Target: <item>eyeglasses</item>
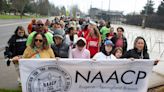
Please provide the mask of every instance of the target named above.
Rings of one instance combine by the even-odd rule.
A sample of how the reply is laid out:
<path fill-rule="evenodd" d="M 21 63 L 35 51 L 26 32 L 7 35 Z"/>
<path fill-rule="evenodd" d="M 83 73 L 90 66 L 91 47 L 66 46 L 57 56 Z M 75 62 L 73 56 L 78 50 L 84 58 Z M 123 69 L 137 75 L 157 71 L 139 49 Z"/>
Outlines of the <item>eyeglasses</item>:
<path fill-rule="evenodd" d="M 20 34 L 25 32 L 18 32 Z"/>
<path fill-rule="evenodd" d="M 36 24 L 39 26 L 43 26 L 45 24 Z"/>
<path fill-rule="evenodd" d="M 44 41 L 40 39 L 35 39 L 35 42 L 39 42 L 37 41 L 42 42 Z"/>

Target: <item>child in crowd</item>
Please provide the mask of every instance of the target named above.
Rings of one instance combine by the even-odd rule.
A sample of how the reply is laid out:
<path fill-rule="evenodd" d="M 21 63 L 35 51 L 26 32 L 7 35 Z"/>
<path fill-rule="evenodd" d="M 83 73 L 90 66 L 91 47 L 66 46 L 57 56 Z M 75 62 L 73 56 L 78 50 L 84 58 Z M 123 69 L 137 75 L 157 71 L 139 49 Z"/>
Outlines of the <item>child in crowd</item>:
<path fill-rule="evenodd" d="M 89 50 L 86 49 L 86 40 L 84 38 L 80 37 L 79 37 L 76 44 L 76 48 L 74 48 L 71 52 L 70 58 L 76 58 L 89 59 L 90 58 L 90 54 Z"/>
<path fill-rule="evenodd" d="M 118 59 L 122 57 L 123 53 L 123 49 L 120 47 L 116 47 L 113 53 L 116 58 Z"/>
<path fill-rule="evenodd" d="M 116 58 L 112 53 L 112 49 L 114 45 L 111 40 L 107 39 L 106 41 L 105 39 L 103 50 L 102 51 L 97 53 L 93 58 L 94 59 L 116 59 Z"/>

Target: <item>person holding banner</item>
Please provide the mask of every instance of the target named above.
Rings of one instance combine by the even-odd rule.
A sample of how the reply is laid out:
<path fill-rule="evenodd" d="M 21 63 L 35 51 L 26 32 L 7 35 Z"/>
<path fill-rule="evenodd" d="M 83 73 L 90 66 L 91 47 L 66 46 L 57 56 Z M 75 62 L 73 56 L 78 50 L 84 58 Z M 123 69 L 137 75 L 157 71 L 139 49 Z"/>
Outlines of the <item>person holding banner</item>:
<path fill-rule="evenodd" d="M 81 37 L 79 37 L 76 43 L 76 47 L 71 51 L 71 54 L 69 58 L 77 58 L 90 59 L 90 52 L 87 48 L 86 50 L 86 42 L 85 38 Z"/>
<path fill-rule="evenodd" d="M 147 51 L 148 51 L 146 42 L 144 38 L 140 36 L 139 36 L 135 39 L 134 44 L 134 48 L 127 51 L 122 57 L 123 58 L 128 58 L 141 59 L 149 59 L 149 55 Z"/>
<path fill-rule="evenodd" d="M 18 63 L 19 65 L 18 60 L 21 58 L 55 58 L 55 56 L 53 52 L 53 51 L 48 44 L 47 40 L 44 34 L 42 33 L 37 33 L 33 36 L 32 43 L 31 42 L 30 46 L 27 46 L 24 52 L 22 57 L 16 56 L 12 58 L 12 62 L 14 63 Z M 21 82 L 19 80 L 19 86 L 21 86 Z M 16 70 L 19 71 L 19 68 Z M 20 75 L 18 71 L 19 77 Z"/>
<path fill-rule="evenodd" d="M 114 45 L 112 41 L 108 39 L 106 39 L 104 43 L 104 46 L 101 52 L 96 53 L 96 55 L 92 58 L 95 59 L 116 59 L 116 58 L 112 53 L 112 49 Z"/>
<path fill-rule="evenodd" d="M 134 44 L 134 48 L 127 51 L 121 58 L 129 58 L 133 60 L 134 59 L 150 59 L 148 51 L 146 42 L 144 38 L 140 36 L 139 36 L 135 39 Z M 157 65 L 159 61 L 159 59 L 156 59 L 154 63 L 154 65 Z"/>
<path fill-rule="evenodd" d="M 22 57 L 23 58 L 54 58 L 55 56 L 53 52 L 53 51 L 48 44 L 47 40 L 44 34 L 45 33 L 36 33 L 33 38 L 32 41 L 32 42 L 29 47 L 28 45 L 27 48 L 26 48 Z"/>

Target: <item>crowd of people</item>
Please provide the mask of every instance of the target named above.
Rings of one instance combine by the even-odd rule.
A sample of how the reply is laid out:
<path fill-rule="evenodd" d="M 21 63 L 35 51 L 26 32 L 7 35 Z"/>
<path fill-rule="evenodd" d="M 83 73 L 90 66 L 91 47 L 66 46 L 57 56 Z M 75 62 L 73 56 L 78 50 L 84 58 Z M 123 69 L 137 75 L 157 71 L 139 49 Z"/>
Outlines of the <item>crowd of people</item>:
<path fill-rule="evenodd" d="M 51 22 L 48 18 L 45 22 L 41 20 L 32 19 L 31 23 L 29 23 L 27 29 L 28 35 L 27 35 L 24 27 L 20 26 L 17 27 L 14 34 L 11 37 L 8 42 L 8 47 L 6 47 L 6 51 L 4 52 L 5 56 L 6 57 L 10 58 L 13 62 L 17 70 L 18 70 L 18 60 L 21 58 L 57 58 L 55 57 L 62 58 L 70 58 L 91 59 L 95 59 L 93 60 L 100 59 L 108 59 L 106 60 L 113 59 L 129 58 L 140 59 L 147 59 L 151 58 L 149 56 L 146 42 L 143 37 L 139 36 L 135 39 L 133 48 L 129 50 L 127 50 L 127 46 L 128 46 L 126 37 L 124 35 L 124 31 L 127 31 L 122 27 L 118 27 L 116 30 L 112 27 L 111 26 L 109 21 L 99 20 L 101 21 L 94 21 L 83 19 L 77 19 L 65 17 L 59 17 L 61 18 L 55 17 Z M 7 65 L 9 65 L 10 64 L 10 60 L 8 60 Z"/>

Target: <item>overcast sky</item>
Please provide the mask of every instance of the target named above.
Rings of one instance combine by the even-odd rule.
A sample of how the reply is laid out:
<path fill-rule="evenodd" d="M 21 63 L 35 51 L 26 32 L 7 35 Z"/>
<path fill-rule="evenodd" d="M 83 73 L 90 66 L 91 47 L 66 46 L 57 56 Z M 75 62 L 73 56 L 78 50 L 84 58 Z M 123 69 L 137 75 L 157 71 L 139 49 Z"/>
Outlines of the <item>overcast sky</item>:
<path fill-rule="evenodd" d="M 89 8 L 90 8 L 91 4 L 93 8 L 98 8 L 102 9 L 107 10 L 109 9 L 109 1 L 110 1 L 110 10 L 124 11 L 123 12 L 125 13 L 123 14 L 131 13 L 135 11 L 136 12 L 140 12 L 143 8 L 145 5 L 147 1 L 148 0 L 53 0 L 49 0 L 50 2 L 55 4 L 55 6 L 63 6 L 63 5 L 67 8 L 68 8 L 72 5 L 78 5 L 78 6 L 82 12 L 83 12 L 87 13 Z M 156 11 L 158 6 L 162 0 L 153 0 L 155 5 L 154 6 L 154 7 Z"/>

